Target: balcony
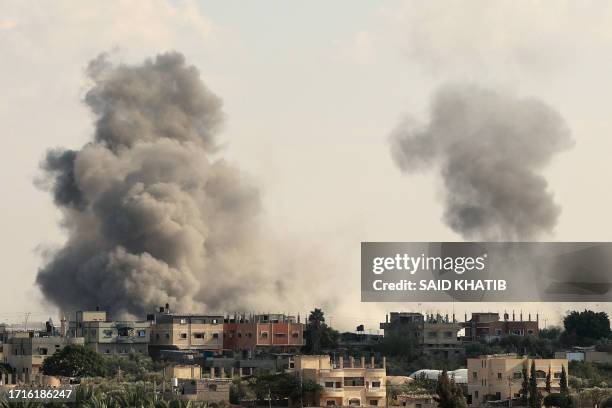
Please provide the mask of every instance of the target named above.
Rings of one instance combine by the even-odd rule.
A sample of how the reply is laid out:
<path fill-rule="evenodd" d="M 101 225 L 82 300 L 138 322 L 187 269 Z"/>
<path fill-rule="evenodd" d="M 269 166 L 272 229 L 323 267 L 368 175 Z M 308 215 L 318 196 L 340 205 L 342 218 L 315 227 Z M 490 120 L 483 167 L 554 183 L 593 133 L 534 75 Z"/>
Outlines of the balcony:
<path fill-rule="evenodd" d="M 369 397 L 385 397 L 386 395 L 386 389 L 381 387 L 382 388 L 367 388 L 366 391 L 366 396 Z"/>

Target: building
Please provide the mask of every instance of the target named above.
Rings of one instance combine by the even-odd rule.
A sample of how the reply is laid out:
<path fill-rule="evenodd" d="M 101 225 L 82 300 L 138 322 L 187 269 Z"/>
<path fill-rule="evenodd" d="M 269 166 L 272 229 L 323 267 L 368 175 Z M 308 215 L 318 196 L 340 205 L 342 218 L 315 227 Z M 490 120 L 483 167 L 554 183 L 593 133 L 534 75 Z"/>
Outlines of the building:
<path fill-rule="evenodd" d="M 84 344 L 84 338 L 72 338 L 56 336 L 45 336 L 46 333 L 32 332 L 16 332 L 10 334 L 3 346 L 3 363 L 9 365 L 13 371 L 12 375 L 14 380 L 22 382 L 29 383 L 41 374 L 41 369 L 45 359 L 61 350 L 66 346 L 72 344 Z"/>
<path fill-rule="evenodd" d="M 377 367 L 373 357 L 367 365 L 364 357 L 356 364 L 354 359 L 350 358 L 345 366 L 343 357 L 339 357 L 338 361 L 334 364 L 328 355 L 310 356 L 300 355 L 295 357 L 295 364 L 294 373 L 304 379 L 315 381 L 323 387 L 319 395 L 318 406 L 386 406 L 386 365 L 384 357 L 381 365 Z"/>
<path fill-rule="evenodd" d="M 167 305 L 159 308 L 159 312 L 147 317 L 151 322 L 151 335 L 149 351 L 152 356 L 159 357 L 162 350 L 196 351 L 201 354 L 215 355 L 221 353 L 223 348 L 224 316 L 215 314 L 188 314 L 172 313 Z"/>
<path fill-rule="evenodd" d="M 514 311 L 512 314 L 512 321 L 508 313 L 504 313 L 504 317 L 501 321 L 498 313 L 478 312 L 480 313 L 472 313 L 470 320 L 467 320 L 467 314 L 465 321 L 462 325 L 465 330 L 464 336 L 462 340 L 471 342 L 482 341 L 491 342 L 510 335 L 522 336 L 539 335 L 539 316 L 537 313 L 534 321 L 532 321 L 530 313 L 527 321 L 523 320 L 522 312 L 516 321 Z"/>
<path fill-rule="evenodd" d="M 90 348 L 101 354 L 106 355 L 128 356 L 130 354 L 142 354 L 147 355 L 150 338 L 150 322 L 146 321 L 141 322 L 127 321 L 111 321 L 107 319 L 107 312 L 97 310 L 95 311 L 80 311 L 76 312 L 75 320 L 70 322 L 68 331 L 70 336 L 75 337 L 83 337 L 85 345 Z"/>
<path fill-rule="evenodd" d="M 249 359 L 243 358 L 230 358 L 226 357 L 212 358 L 206 358 L 202 365 L 210 378 L 235 378 L 253 375 L 259 373 L 281 373 L 294 368 L 294 360 L 292 355 L 281 354 Z"/>
<path fill-rule="evenodd" d="M 384 337 L 400 337 L 412 341 L 415 346 L 421 349 L 425 355 L 439 356 L 446 358 L 455 356 L 459 357 L 465 353 L 464 349 L 458 335 L 462 328 L 460 323 L 455 320 L 454 316 L 449 319 L 448 315 L 444 316 L 439 314 L 433 315 L 424 315 L 420 313 L 406 312 L 391 312 L 386 318 L 385 322 L 380 324 L 380 328 L 384 330 Z"/>
<path fill-rule="evenodd" d="M 192 379 L 198 379 L 202 378 L 202 373 L 201 366 L 197 365 L 170 365 L 163 368 L 164 378 Z"/>
<path fill-rule="evenodd" d="M 210 406 L 223 406 L 229 404 L 229 396 L 231 381 L 230 379 L 214 379 L 204 378 L 202 379 L 179 380 L 178 387 L 179 398 L 183 400 L 206 402 Z"/>
<path fill-rule="evenodd" d="M 413 394 L 403 393 L 398 395 L 391 403 L 390 405 L 395 406 L 399 406 L 411 408 L 437 408 L 438 406 L 437 402 L 434 400 L 434 396 L 432 394 L 422 393 L 415 393 Z"/>
<path fill-rule="evenodd" d="M 468 373 L 468 394 L 471 401 L 471 406 L 476 407 L 483 406 L 488 401 L 497 401 L 520 397 L 520 392 L 523 379 L 522 371 L 524 367 L 530 372 L 532 361 L 535 362 L 537 383 L 539 389 L 545 394 L 546 375 L 551 371 L 551 384 L 552 392 L 559 392 L 562 367 L 568 370 L 568 361 L 564 359 L 532 359 L 511 354 L 490 355 L 467 359 Z"/>
<path fill-rule="evenodd" d="M 238 351 L 249 356 L 253 354 L 277 352 L 298 352 L 304 345 L 304 324 L 294 317 L 282 314 L 260 314 L 262 315 L 236 316 L 225 318 L 223 348 L 227 350 Z"/>

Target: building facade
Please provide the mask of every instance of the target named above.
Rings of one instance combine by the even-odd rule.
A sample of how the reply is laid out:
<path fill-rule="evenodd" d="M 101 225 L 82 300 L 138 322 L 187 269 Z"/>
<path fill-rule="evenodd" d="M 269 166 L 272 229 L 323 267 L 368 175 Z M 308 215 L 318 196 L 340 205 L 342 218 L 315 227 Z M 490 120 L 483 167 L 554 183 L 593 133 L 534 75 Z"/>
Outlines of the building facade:
<path fill-rule="evenodd" d="M 324 387 L 319 394 L 318 406 L 386 406 L 386 365 L 384 357 L 381 365 L 377 366 L 372 358 L 367 365 L 364 357 L 358 362 L 350 358 L 345 366 L 342 356 L 335 365 L 328 355 L 310 356 L 300 355 L 295 357 L 295 364 L 294 373 L 302 378 L 314 381 Z"/>
<path fill-rule="evenodd" d="M 535 362 L 537 385 L 545 396 L 546 376 L 550 370 L 551 376 L 551 392 L 559 392 L 562 367 L 568 372 L 568 361 L 564 359 L 532 359 L 511 354 L 503 355 L 490 355 L 467 359 L 468 373 L 468 394 L 471 401 L 471 406 L 477 407 L 482 406 L 488 401 L 498 401 L 519 398 L 523 379 L 523 369 L 526 368 L 530 373 L 531 363 Z"/>
<path fill-rule="evenodd" d="M 297 352 L 300 348 L 304 346 L 304 324 L 293 316 L 289 316 L 282 314 L 261 314 L 263 315 L 240 316 L 235 316 L 232 318 L 227 318 L 224 325 L 224 331 L 223 348 L 226 350 L 239 351 L 248 354 L 277 351 L 280 352 Z"/>
<path fill-rule="evenodd" d="M 151 322 L 151 337 L 149 351 L 152 356 L 158 356 L 161 350 L 171 350 L 194 351 L 201 353 L 220 354 L 223 349 L 224 316 L 213 314 L 182 314 L 170 312 L 169 305 L 165 307 L 160 307 L 159 312 L 147 317 Z"/>
<path fill-rule="evenodd" d="M 491 342 L 511 335 L 520 336 L 539 336 L 539 315 L 536 314 L 535 320 L 531 320 L 531 314 L 528 315 L 528 320 L 523 320 L 523 316 L 521 312 L 518 320 L 515 319 L 515 313 L 512 314 L 512 320 L 510 320 L 510 315 L 504 312 L 504 317 L 501 321 L 498 313 L 481 313 L 472 313 L 470 320 L 466 320 L 462 325 L 465 331 L 463 340 L 471 342 L 482 341 Z"/>
<path fill-rule="evenodd" d="M 28 383 L 34 380 L 34 378 L 42 373 L 41 369 L 45 359 L 61 350 L 66 346 L 72 344 L 76 344 L 83 345 L 85 341 L 81 338 L 72 338 L 56 336 L 47 336 L 41 333 L 35 332 L 16 332 L 10 334 L 3 346 L 3 363 L 8 364 L 13 370 L 13 378 L 17 381 Z"/>
<path fill-rule="evenodd" d="M 408 341 L 412 341 L 415 346 L 421 349 L 425 355 L 432 355 L 447 358 L 455 356 L 459 357 L 465 353 L 464 349 L 458 335 L 462 327 L 460 323 L 455 320 L 454 316 L 451 318 L 437 314 L 435 315 L 424 315 L 420 313 L 408 312 L 391 312 L 386 318 L 385 322 L 380 324 L 380 328 L 384 330 L 384 337 L 400 337 Z"/>
<path fill-rule="evenodd" d="M 77 311 L 75 320 L 70 322 L 68 331 L 72 337 L 82 337 L 86 346 L 101 354 L 106 355 L 128 356 L 130 354 L 148 354 L 148 347 L 150 339 L 150 322 L 146 321 L 141 322 L 127 321 L 108 321 L 106 311 Z"/>

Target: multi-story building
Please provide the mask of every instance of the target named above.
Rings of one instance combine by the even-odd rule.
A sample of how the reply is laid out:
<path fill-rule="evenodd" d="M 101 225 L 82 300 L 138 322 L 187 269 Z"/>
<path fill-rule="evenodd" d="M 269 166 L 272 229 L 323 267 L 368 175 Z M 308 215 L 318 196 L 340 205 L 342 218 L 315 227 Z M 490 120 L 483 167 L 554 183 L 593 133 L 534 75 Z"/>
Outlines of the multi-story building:
<path fill-rule="evenodd" d="M 169 350 L 192 351 L 213 355 L 221 353 L 223 348 L 224 316 L 216 314 L 186 314 L 172 313 L 167 305 L 159 308 L 159 312 L 147 317 L 151 322 L 151 337 L 149 351 L 152 356 L 158 356 L 161 350 Z"/>
<path fill-rule="evenodd" d="M 293 316 L 289 316 L 282 314 L 260 314 L 262 315 L 240 316 L 235 316 L 232 318 L 227 318 L 224 325 L 224 337 L 223 341 L 224 349 L 243 352 L 246 354 L 277 351 L 282 352 L 297 352 L 300 348 L 304 346 L 304 324 Z"/>
<path fill-rule="evenodd" d="M 523 369 L 526 368 L 530 372 L 532 361 L 535 362 L 537 385 L 545 396 L 546 377 L 550 370 L 551 376 L 551 392 L 559 392 L 562 367 L 568 370 L 568 361 L 564 359 L 532 359 L 511 354 L 503 355 L 488 355 L 475 358 L 468 358 L 467 362 L 468 370 L 468 391 L 471 401 L 471 406 L 478 407 L 484 405 L 488 401 L 506 400 L 520 397 L 520 392 L 523 379 Z"/>
<path fill-rule="evenodd" d="M 130 354 L 148 354 L 148 347 L 150 339 L 150 322 L 146 321 L 141 322 L 127 321 L 108 321 L 106 311 L 96 311 L 77 311 L 75 320 L 70 322 L 68 331 L 71 336 L 76 337 L 83 337 L 85 345 L 91 348 L 97 352 L 104 355 L 110 355 L 127 356 Z"/>
<path fill-rule="evenodd" d="M 466 320 L 462 325 L 465 330 L 463 340 L 472 342 L 479 341 L 483 341 L 490 342 L 511 335 L 522 336 L 539 335 L 539 317 L 536 313 L 536 318 L 532 321 L 530 313 L 527 321 L 523 320 L 523 316 L 521 312 L 519 320 L 516 321 L 514 311 L 512 314 L 512 321 L 508 313 L 504 313 L 504 317 L 501 321 L 498 313 L 488 313 L 481 312 L 477 313 L 472 313 L 470 320 Z"/>
<path fill-rule="evenodd" d="M 294 373 L 304 379 L 315 381 L 323 387 L 322 391 L 318 394 L 318 406 L 386 406 L 386 366 L 384 357 L 381 365 L 377 366 L 373 358 L 367 366 L 363 356 L 358 364 L 351 358 L 345 366 L 344 359 L 340 356 L 337 363 L 333 364 L 329 355 L 316 355 L 312 356 L 300 355 L 295 357 Z"/>
<path fill-rule="evenodd" d="M 3 363 L 8 364 L 13 370 L 13 375 L 15 380 L 28 383 L 33 380 L 35 376 L 41 374 L 41 369 L 45 359 L 59 351 L 69 344 L 84 344 L 83 338 L 72 338 L 56 336 L 47 336 L 46 333 L 30 332 L 16 332 L 10 334 L 3 346 Z"/>
<path fill-rule="evenodd" d="M 424 354 L 429 355 L 437 355 L 447 358 L 464 354 L 464 350 L 458 337 L 458 334 L 461 329 L 461 323 L 457 322 L 454 317 L 442 316 L 438 314 L 425 316 L 420 313 L 406 312 L 391 312 L 386 318 L 385 322 L 380 324 L 380 328 L 384 330 L 384 335 L 387 337 L 397 336 L 413 342 L 415 346 L 421 349 Z"/>

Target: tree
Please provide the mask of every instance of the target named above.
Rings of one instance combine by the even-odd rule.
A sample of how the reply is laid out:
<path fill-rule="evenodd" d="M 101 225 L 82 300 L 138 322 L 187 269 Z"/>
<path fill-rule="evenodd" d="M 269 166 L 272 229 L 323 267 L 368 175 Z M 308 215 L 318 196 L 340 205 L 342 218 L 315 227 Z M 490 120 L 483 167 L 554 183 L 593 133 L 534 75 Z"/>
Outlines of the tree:
<path fill-rule="evenodd" d="M 531 408 L 540 408 L 542 404 L 542 396 L 537 386 L 537 380 L 535 362 L 536 361 L 532 360 L 530 373 L 529 384 L 529 391 L 528 406 Z"/>
<path fill-rule="evenodd" d="M 444 369 L 438 379 L 436 390 L 436 394 L 434 398 L 439 408 L 467 408 L 467 403 L 460 388 L 454 381 L 449 379 L 446 368 Z"/>
<path fill-rule="evenodd" d="M 560 377 L 560 392 L 565 395 L 569 394 L 568 382 L 567 375 L 565 368 L 566 367 L 562 365 L 562 369 Z"/>
<path fill-rule="evenodd" d="M 547 407 L 551 407 L 568 408 L 571 406 L 571 401 L 570 396 L 559 393 L 551 393 L 546 396 L 543 400 L 543 404 Z"/>
<path fill-rule="evenodd" d="M 550 366 L 546 377 L 545 389 L 547 393 L 550 393 L 551 391 L 551 369 Z"/>
<path fill-rule="evenodd" d="M 526 405 L 527 403 L 528 398 L 529 394 L 529 380 L 527 368 L 524 366 L 522 370 L 522 381 L 520 393 L 520 400 L 521 404 Z"/>
<path fill-rule="evenodd" d="M 320 308 L 316 308 L 310 312 L 306 329 L 306 340 L 305 351 L 312 354 L 320 354 L 322 349 L 332 349 L 336 348 L 340 337 L 340 333 L 327 325 L 325 321 L 324 313 Z"/>
<path fill-rule="evenodd" d="M 93 350 L 80 345 L 68 345 L 58 352 L 47 358 L 43 363 L 42 370 L 45 375 L 50 375 L 70 377 L 87 377 L 104 376 L 107 372 L 106 360 Z"/>
<path fill-rule="evenodd" d="M 572 311 L 563 320 L 565 331 L 563 337 L 566 344 L 571 345 L 590 345 L 595 344 L 597 340 L 609 338 L 611 333 L 610 328 L 610 322 L 607 313 L 603 312 L 596 312 L 589 310 L 585 310 L 581 312 Z"/>

